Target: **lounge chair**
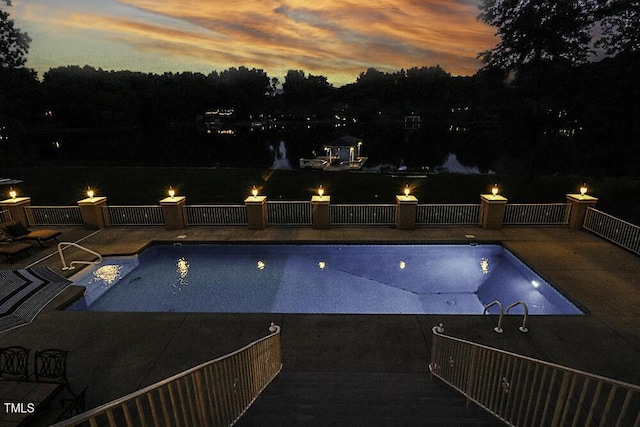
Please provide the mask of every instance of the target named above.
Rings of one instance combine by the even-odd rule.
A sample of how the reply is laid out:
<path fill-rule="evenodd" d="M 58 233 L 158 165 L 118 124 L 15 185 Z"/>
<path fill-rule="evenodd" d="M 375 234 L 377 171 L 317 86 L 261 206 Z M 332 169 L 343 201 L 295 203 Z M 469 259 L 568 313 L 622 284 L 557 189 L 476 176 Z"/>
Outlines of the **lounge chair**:
<path fill-rule="evenodd" d="M 21 242 L 14 242 L 12 243 L 0 243 L 0 254 L 5 255 L 8 260 L 11 260 L 11 257 L 16 256 L 21 253 L 26 252 L 33 247 L 30 244 Z"/>
<path fill-rule="evenodd" d="M 28 230 L 20 221 L 15 220 L 11 220 L 0 224 L 0 233 L 5 235 L 8 241 L 17 242 L 15 241 L 33 240 L 38 242 L 41 247 L 47 242 L 51 240 L 58 242 L 57 237 L 62 234 L 59 230 L 41 229 L 33 231 Z"/>

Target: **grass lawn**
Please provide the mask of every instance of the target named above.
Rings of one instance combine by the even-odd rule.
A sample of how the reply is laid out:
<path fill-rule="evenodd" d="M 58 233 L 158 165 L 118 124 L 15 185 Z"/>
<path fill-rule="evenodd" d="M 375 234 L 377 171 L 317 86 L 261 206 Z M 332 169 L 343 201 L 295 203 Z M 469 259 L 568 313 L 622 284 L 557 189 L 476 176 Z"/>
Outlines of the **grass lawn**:
<path fill-rule="evenodd" d="M 187 204 L 242 204 L 254 184 L 271 200 L 309 200 L 319 185 L 323 185 L 335 204 L 346 203 L 394 204 L 396 194 L 401 194 L 404 187 L 409 184 L 420 203 L 479 203 L 481 193 L 488 193 L 493 183 L 497 181 L 501 193 L 512 203 L 550 203 L 565 202 L 567 193 L 576 193 L 583 180 L 589 184 L 589 194 L 599 198 L 597 208 L 636 224 L 640 224 L 640 181 L 626 178 L 608 178 L 598 179 L 569 176 L 540 176 L 536 177 L 444 174 L 430 175 L 425 178 L 374 173 L 328 172 L 301 170 L 135 167 L 48 167 L 4 168 L 1 176 L 24 180 L 16 187 L 21 195 L 31 197 L 33 206 L 68 206 L 85 197 L 87 187 L 95 188 L 97 195 L 107 196 L 110 205 L 143 205 L 156 204 L 164 197 L 169 186 L 173 186 L 179 195 L 187 195 Z M 0 190 L 8 194 L 9 187 Z"/>

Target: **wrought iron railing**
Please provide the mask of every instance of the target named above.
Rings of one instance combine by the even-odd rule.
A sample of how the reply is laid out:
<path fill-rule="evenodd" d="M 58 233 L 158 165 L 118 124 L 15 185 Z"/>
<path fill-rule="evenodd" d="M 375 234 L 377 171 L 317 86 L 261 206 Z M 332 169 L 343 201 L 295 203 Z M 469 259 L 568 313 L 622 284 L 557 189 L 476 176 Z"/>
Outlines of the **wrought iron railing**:
<path fill-rule="evenodd" d="M 9 210 L 0 210 L 0 222 L 3 222 L 10 221 L 12 218 L 11 214 Z"/>
<path fill-rule="evenodd" d="M 55 427 L 88 425 L 95 426 L 104 425 L 134 427 L 149 425 L 158 426 L 229 426 L 236 422 L 249 407 L 261 392 L 275 377 L 280 371 L 282 366 L 281 357 L 280 328 L 272 324 L 270 328 L 270 334 L 230 354 L 200 365 L 162 381 L 99 407 L 54 425 Z"/>
<path fill-rule="evenodd" d="M 463 394 L 468 400 L 476 403 L 508 424 L 515 426 L 640 426 L 640 387 L 577 370 L 492 348 L 445 335 L 442 326 L 433 328 L 433 344 L 431 362 L 429 366 L 431 373 Z"/>
<path fill-rule="evenodd" d="M 361 225 L 365 226 L 386 225 L 393 225 L 396 221 L 396 205 L 387 204 L 373 205 L 364 204 L 356 205 L 337 204 L 330 206 L 330 223 L 333 225 Z"/>
<path fill-rule="evenodd" d="M 107 206 L 103 207 L 105 220 L 109 225 L 163 225 L 164 221 L 161 206 L 150 205 L 148 206 Z"/>
<path fill-rule="evenodd" d="M 310 225 L 312 222 L 312 206 L 310 202 L 300 201 L 267 201 L 267 225 Z"/>
<path fill-rule="evenodd" d="M 592 232 L 637 254 L 640 254 L 640 227 L 617 218 L 593 208 L 588 207 L 586 213 L 583 227 Z"/>
<path fill-rule="evenodd" d="M 424 204 L 418 204 L 416 214 L 416 225 L 479 225 L 481 208 L 481 204 L 452 204 L 446 205 Z"/>
<path fill-rule="evenodd" d="M 507 204 L 505 208 L 504 225 L 568 225 L 571 205 L 567 203 L 553 203 L 551 204 Z"/>
<path fill-rule="evenodd" d="M 67 206 L 63 207 L 57 206 L 25 206 L 25 214 L 30 225 L 82 225 L 83 221 L 81 215 L 79 206 Z"/>
<path fill-rule="evenodd" d="M 184 207 L 188 225 L 248 225 L 246 209 L 245 205 L 188 205 Z"/>

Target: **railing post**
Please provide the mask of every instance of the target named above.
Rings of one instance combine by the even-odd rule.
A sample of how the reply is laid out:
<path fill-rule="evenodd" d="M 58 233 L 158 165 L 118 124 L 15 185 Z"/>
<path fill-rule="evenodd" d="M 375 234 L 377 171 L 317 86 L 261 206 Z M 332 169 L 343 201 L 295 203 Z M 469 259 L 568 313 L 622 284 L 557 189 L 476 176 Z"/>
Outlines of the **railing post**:
<path fill-rule="evenodd" d="M 30 225 L 25 208 L 30 206 L 31 198 L 29 197 L 16 197 L 1 201 L 0 202 L 0 210 L 8 210 L 10 214 L 12 219 L 20 221 L 23 225 L 28 226 Z"/>
<path fill-rule="evenodd" d="M 171 197 L 167 197 L 161 200 L 160 199 L 164 221 L 165 229 L 170 230 L 177 230 L 184 229 L 186 225 L 185 212 L 184 208 L 186 200 L 186 196 L 175 196 Z"/>
<path fill-rule="evenodd" d="M 245 203 L 247 214 L 248 228 L 251 230 L 263 230 L 266 228 L 267 220 L 267 200 L 266 196 L 255 195 L 257 196 L 250 196 L 245 199 Z"/>
<path fill-rule="evenodd" d="M 312 196 L 311 202 L 312 204 L 312 229 L 328 229 L 330 226 L 330 196 L 324 195 L 322 196 Z"/>
<path fill-rule="evenodd" d="M 418 201 L 416 197 L 412 195 L 396 195 L 396 225 L 399 230 L 412 230 L 416 228 L 416 221 L 417 205 Z"/>
<path fill-rule="evenodd" d="M 79 201 L 77 203 L 80 208 L 81 216 L 86 229 L 101 229 L 106 227 L 106 223 L 103 211 L 103 207 L 106 207 L 107 199 L 106 197 L 89 197 Z"/>
<path fill-rule="evenodd" d="M 569 218 L 569 229 L 578 230 L 583 227 L 586 212 L 589 207 L 593 208 L 596 204 L 598 200 L 597 198 L 584 194 L 566 194 L 567 200 L 571 207 Z"/>
<path fill-rule="evenodd" d="M 505 210 L 507 199 L 501 195 L 483 194 L 481 196 L 481 216 L 482 214 L 481 222 L 483 229 L 501 229 L 503 225 Z"/>

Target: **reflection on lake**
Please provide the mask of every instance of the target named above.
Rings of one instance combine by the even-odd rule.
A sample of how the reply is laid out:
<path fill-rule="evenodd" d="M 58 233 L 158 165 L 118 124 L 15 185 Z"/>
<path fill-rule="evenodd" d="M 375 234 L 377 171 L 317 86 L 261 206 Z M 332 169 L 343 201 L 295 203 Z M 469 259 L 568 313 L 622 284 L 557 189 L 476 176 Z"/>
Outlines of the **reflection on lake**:
<path fill-rule="evenodd" d="M 56 145 L 50 145 L 51 135 L 42 136 L 42 140 L 38 141 L 39 151 L 57 162 L 73 164 L 79 162 L 118 165 L 232 167 L 255 167 L 298 168 L 298 159 L 313 157 L 313 153 L 321 153 L 323 146 L 347 134 L 363 140 L 362 155 L 368 157 L 365 169 L 400 170 L 436 170 L 466 173 L 488 172 L 493 166 L 490 132 L 481 129 L 462 133 L 452 132 L 447 124 L 423 120 L 418 128 L 407 129 L 403 121 L 383 121 L 366 124 L 355 122 L 337 125 L 331 121 L 271 123 L 255 127 L 253 123 L 225 125 L 224 131 L 209 133 L 198 128 L 197 123 L 169 124 L 163 127 L 76 131 L 67 133 L 59 132 L 55 135 Z"/>

